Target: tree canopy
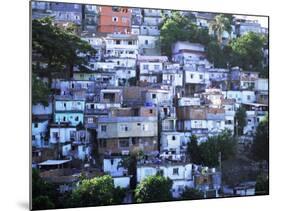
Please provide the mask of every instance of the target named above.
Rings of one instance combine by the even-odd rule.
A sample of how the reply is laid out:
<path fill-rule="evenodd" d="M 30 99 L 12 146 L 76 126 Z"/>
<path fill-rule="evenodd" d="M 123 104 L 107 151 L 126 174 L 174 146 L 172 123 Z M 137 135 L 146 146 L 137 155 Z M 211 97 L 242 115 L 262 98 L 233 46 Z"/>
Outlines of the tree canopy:
<path fill-rule="evenodd" d="M 32 173 L 32 208 L 33 210 L 40 209 L 50 209 L 55 208 L 56 205 L 58 201 L 58 196 L 59 194 L 56 188 L 53 184 L 47 182 L 42 179 L 39 174 L 39 171 L 33 168 Z"/>
<path fill-rule="evenodd" d="M 197 164 L 201 164 L 202 162 L 202 160 L 199 147 L 198 145 L 197 138 L 195 135 L 192 135 L 190 138 L 190 142 L 188 142 L 187 151 L 188 156 L 189 154 L 190 160 L 191 162 Z"/>
<path fill-rule="evenodd" d="M 214 19 L 211 23 L 210 25 L 210 29 L 213 31 L 216 36 L 217 40 L 219 44 L 222 44 L 222 36 L 225 31 L 228 32 L 229 35 L 231 35 L 232 28 L 231 26 L 231 22 L 229 18 L 223 14 L 219 14 L 221 15 L 216 15 Z"/>
<path fill-rule="evenodd" d="M 45 106 L 48 106 L 49 103 L 48 100 L 51 93 L 50 89 L 47 84 L 46 84 L 41 80 L 37 78 L 35 74 L 32 74 L 32 104 L 35 105 L 39 103 L 40 103 Z"/>
<path fill-rule="evenodd" d="M 268 162 L 269 160 L 269 124 L 268 115 L 267 115 L 264 120 L 260 122 L 256 130 L 256 132 L 255 134 L 252 148 L 253 156 L 256 160 L 260 160 L 260 161 L 264 160 Z"/>
<path fill-rule="evenodd" d="M 233 52 L 232 65 L 233 66 L 238 66 L 245 70 L 254 70 L 252 71 L 262 72 L 264 68 L 263 65 L 263 59 L 264 57 L 263 52 L 263 48 L 266 44 L 266 38 L 262 35 L 253 32 L 249 32 L 244 35 L 235 39 L 230 42 L 230 46 Z"/>
<path fill-rule="evenodd" d="M 171 200 L 172 198 L 171 190 L 172 186 L 172 181 L 168 178 L 158 175 L 154 176 L 150 176 L 146 178 L 139 184 L 135 190 L 135 199 L 137 203 L 146 202 L 151 202 L 164 201 Z"/>
<path fill-rule="evenodd" d="M 40 57 L 40 61 L 47 63 L 47 67 L 42 69 L 50 76 L 54 72 L 66 71 L 65 74 L 68 74 L 68 77 L 72 77 L 72 74 L 74 66 L 81 66 L 86 63 L 88 58 L 84 55 L 94 55 L 96 51 L 92 48 L 90 44 L 83 40 L 75 34 L 72 24 L 69 28 L 63 28 L 58 26 L 53 23 L 53 19 L 49 17 L 41 19 L 36 19 L 32 20 L 32 52 Z"/>
<path fill-rule="evenodd" d="M 92 179 L 85 179 L 81 181 L 76 189 L 72 191 L 71 198 L 71 206 L 75 207 L 86 206 L 97 206 L 114 204 L 121 203 L 122 200 L 124 195 L 120 193 L 121 188 L 116 188 L 114 187 L 114 183 L 112 177 L 108 175 L 104 175 L 106 176 L 96 177 Z"/>
<path fill-rule="evenodd" d="M 205 45 L 208 43 L 210 38 L 208 33 L 208 29 L 199 28 L 193 21 L 193 19 L 189 17 L 181 15 L 179 12 L 176 12 L 172 13 L 171 17 L 166 17 L 163 22 L 160 28 L 160 39 L 161 49 L 162 53 L 170 57 L 172 53 L 171 50 L 172 45 L 177 41 L 187 41 L 204 44 Z"/>
<path fill-rule="evenodd" d="M 181 199 L 185 200 L 189 200 L 200 199 L 204 198 L 204 194 L 198 190 L 193 188 L 187 188 L 187 186 L 181 194 Z"/>
<path fill-rule="evenodd" d="M 243 131 L 245 126 L 246 126 L 246 112 L 245 108 L 241 106 L 241 107 L 238 108 L 235 114 L 235 134 L 238 135 L 243 135 Z M 236 134 L 237 133 L 239 134 Z"/>
<path fill-rule="evenodd" d="M 202 157 L 202 163 L 207 166 L 214 167 L 219 165 L 219 153 L 221 153 L 221 161 L 226 160 L 232 158 L 236 155 L 236 141 L 231 134 L 231 132 L 227 130 L 225 130 L 219 134 L 215 136 L 210 137 L 209 136 L 207 141 L 199 145 L 200 153 Z"/>

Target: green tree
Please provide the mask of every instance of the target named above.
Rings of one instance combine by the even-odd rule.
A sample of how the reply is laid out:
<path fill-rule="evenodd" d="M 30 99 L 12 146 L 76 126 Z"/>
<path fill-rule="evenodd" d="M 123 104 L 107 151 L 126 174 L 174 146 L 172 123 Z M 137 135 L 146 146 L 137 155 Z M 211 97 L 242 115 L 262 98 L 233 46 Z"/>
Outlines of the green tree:
<path fill-rule="evenodd" d="M 170 55 L 172 54 L 171 49 L 172 45 L 177 41 L 186 41 L 195 42 L 203 44 L 207 44 L 208 43 L 210 38 L 208 32 L 208 30 L 199 28 L 194 22 L 192 18 L 188 16 L 182 16 L 179 12 L 175 12 L 169 17 L 165 17 L 163 22 L 160 26 L 160 40 L 161 50 L 164 55 L 172 56 Z"/>
<path fill-rule="evenodd" d="M 120 193 L 119 191 L 120 189 L 115 190 L 114 185 L 114 183 L 112 177 L 108 175 L 104 175 L 106 176 L 96 177 L 92 179 L 85 179 L 81 181 L 78 185 L 78 187 L 74 190 L 73 191 L 71 195 L 71 202 L 70 206 L 76 207 L 87 206 L 99 206 L 104 205 L 115 204 L 120 203 L 121 199 L 120 198 L 116 198 L 115 194 Z"/>
<path fill-rule="evenodd" d="M 261 72 L 263 69 L 263 59 L 264 55 L 263 50 L 264 45 L 266 45 L 266 40 L 264 36 L 253 32 L 250 32 L 234 40 L 230 43 L 233 52 L 232 65 L 233 66 L 238 66 L 245 70 L 251 70 Z"/>
<path fill-rule="evenodd" d="M 167 201 L 172 199 L 171 189 L 172 187 L 172 181 L 168 178 L 158 175 L 154 176 L 150 176 L 146 178 L 139 184 L 135 190 L 135 198 L 137 203 L 148 202 Z"/>
<path fill-rule="evenodd" d="M 256 130 L 252 147 L 252 151 L 254 159 L 257 160 L 261 161 L 264 160 L 268 162 L 269 160 L 269 126 L 268 115 L 267 115 L 264 120 L 260 122 Z"/>
<path fill-rule="evenodd" d="M 55 204 L 52 202 L 48 196 L 42 195 L 44 196 L 39 196 L 33 199 L 32 204 L 32 209 L 35 210 L 49 209 L 53 209 L 55 208 Z"/>
<path fill-rule="evenodd" d="M 199 145 L 200 153 L 202 157 L 202 160 L 203 164 L 209 166 L 214 167 L 219 165 L 219 155 L 221 152 L 221 160 L 227 160 L 236 156 L 236 141 L 231 134 L 231 132 L 227 130 L 225 130 L 219 134 L 215 136 L 210 137 L 209 136 L 207 141 Z"/>
<path fill-rule="evenodd" d="M 42 80 L 38 78 L 33 74 L 32 75 L 32 104 L 35 105 L 39 103 L 40 103 L 45 106 L 48 106 L 49 102 L 48 100 L 51 93 L 50 89 Z"/>
<path fill-rule="evenodd" d="M 49 17 L 41 19 L 36 19 L 32 20 L 32 43 L 33 61 L 43 62 L 47 64 L 47 68 L 40 68 L 40 74 L 45 74 L 48 78 L 51 84 L 52 74 L 60 72 L 65 71 L 65 75 L 68 75 L 68 77 L 72 77 L 74 66 L 82 67 L 85 64 L 87 64 L 88 59 L 86 55 L 94 55 L 96 51 L 85 41 L 81 40 L 81 38 L 76 35 L 72 26 L 68 28 L 63 28 L 58 26 L 53 23 L 53 19 Z M 38 71 L 38 64 L 36 67 L 33 71 Z"/>
<path fill-rule="evenodd" d="M 58 198 L 59 194 L 56 186 L 50 183 L 45 181 L 40 177 L 39 172 L 38 170 L 34 169 L 32 169 L 32 209 L 50 209 L 55 208 L 58 203 Z"/>
<path fill-rule="evenodd" d="M 187 188 L 187 186 L 181 194 L 181 199 L 185 200 L 189 200 L 200 199 L 204 198 L 204 194 L 198 190 L 197 190 L 193 188 Z"/>
<path fill-rule="evenodd" d="M 229 33 L 230 36 L 232 30 L 231 25 L 230 19 L 224 15 L 222 14 L 219 15 L 216 15 L 213 21 L 211 22 L 210 27 L 210 28 L 214 33 L 217 38 L 219 44 L 221 45 L 222 43 L 222 36 L 225 31 Z"/>
<path fill-rule="evenodd" d="M 243 131 L 245 126 L 246 126 L 246 111 L 244 107 L 240 106 L 237 110 L 235 114 L 235 134 L 238 135 L 243 135 Z"/>
<path fill-rule="evenodd" d="M 257 178 L 255 188 L 255 195 L 265 195 L 269 194 L 269 180 L 268 176 L 260 175 Z"/>
<path fill-rule="evenodd" d="M 190 142 L 188 142 L 187 147 L 187 153 L 190 157 L 190 161 L 193 163 L 197 164 L 201 164 L 202 163 L 202 159 L 200 153 L 198 144 L 197 139 L 198 138 L 194 135 L 193 134 L 190 138 Z"/>

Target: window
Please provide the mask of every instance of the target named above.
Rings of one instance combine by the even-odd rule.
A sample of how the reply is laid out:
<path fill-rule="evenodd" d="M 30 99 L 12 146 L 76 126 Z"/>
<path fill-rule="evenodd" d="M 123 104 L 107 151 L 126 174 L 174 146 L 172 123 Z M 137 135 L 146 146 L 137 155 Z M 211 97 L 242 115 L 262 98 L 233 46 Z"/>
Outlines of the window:
<path fill-rule="evenodd" d="M 190 78 L 193 79 L 193 74 L 190 74 Z"/>
<path fill-rule="evenodd" d="M 129 140 L 119 140 L 119 147 L 125 148 L 129 147 Z"/>
<path fill-rule="evenodd" d="M 199 77 L 202 81 L 203 78 L 203 75 L 199 75 Z"/>
<path fill-rule="evenodd" d="M 118 17 L 113 16 L 112 19 L 113 22 L 118 22 Z"/>
<path fill-rule="evenodd" d="M 157 70 L 161 69 L 160 68 L 160 65 L 154 65 L 154 69 Z"/>
<path fill-rule="evenodd" d="M 54 132 L 52 133 L 53 137 L 54 138 L 58 139 L 59 137 L 59 133 L 58 132 Z"/>
<path fill-rule="evenodd" d="M 79 117 L 77 115 L 75 118 L 75 121 L 79 121 Z"/>
<path fill-rule="evenodd" d="M 137 142 L 137 138 L 133 137 L 132 139 L 132 143 L 134 146 Z"/>
<path fill-rule="evenodd" d="M 107 126 L 105 125 L 101 125 L 101 130 L 102 132 L 106 132 L 107 128 Z"/>
<path fill-rule="evenodd" d="M 121 44 L 121 41 L 120 40 L 116 40 L 116 44 L 119 45 Z"/>
<path fill-rule="evenodd" d="M 156 99 L 156 94 L 152 94 L 152 99 Z"/>
<path fill-rule="evenodd" d="M 128 19 L 127 17 L 122 17 L 122 21 L 123 23 L 127 23 Z"/>
<path fill-rule="evenodd" d="M 128 45 L 133 45 L 133 41 L 128 41 Z"/>
<path fill-rule="evenodd" d="M 153 110 L 151 108 L 149 111 L 150 114 L 153 114 Z"/>
<path fill-rule="evenodd" d="M 38 123 L 34 123 L 34 128 L 38 128 Z"/>
<path fill-rule="evenodd" d="M 93 118 L 88 118 L 88 122 L 89 124 L 93 123 Z"/>
<path fill-rule="evenodd" d="M 149 68 L 149 67 L 146 63 L 144 66 L 143 64 L 143 69 L 146 70 L 150 69 Z"/>
<path fill-rule="evenodd" d="M 114 163 L 114 160 L 113 159 L 109 160 L 111 161 L 111 165 L 115 164 Z"/>
<path fill-rule="evenodd" d="M 35 135 L 32 135 L 32 140 L 35 141 L 36 137 L 35 139 Z"/>
<path fill-rule="evenodd" d="M 145 45 L 148 45 L 148 40 L 145 40 Z"/>
<path fill-rule="evenodd" d="M 251 96 L 249 95 L 247 95 L 247 100 L 250 100 L 251 98 Z"/>
<path fill-rule="evenodd" d="M 147 131 L 148 129 L 148 125 L 144 124 L 143 123 L 142 129 L 143 131 Z"/>
<path fill-rule="evenodd" d="M 122 132 L 124 132 L 128 131 L 128 125 L 124 125 L 126 124 L 122 125 L 121 124 L 120 128 Z"/>
<path fill-rule="evenodd" d="M 137 123 L 137 126 L 141 126 L 141 123 Z"/>
<path fill-rule="evenodd" d="M 172 140 L 176 140 L 176 137 L 174 136 L 172 136 Z"/>
<path fill-rule="evenodd" d="M 179 170 L 180 169 L 176 168 L 173 168 L 173 175 L 178 175 L 179 173 L 178 169 Z"/>

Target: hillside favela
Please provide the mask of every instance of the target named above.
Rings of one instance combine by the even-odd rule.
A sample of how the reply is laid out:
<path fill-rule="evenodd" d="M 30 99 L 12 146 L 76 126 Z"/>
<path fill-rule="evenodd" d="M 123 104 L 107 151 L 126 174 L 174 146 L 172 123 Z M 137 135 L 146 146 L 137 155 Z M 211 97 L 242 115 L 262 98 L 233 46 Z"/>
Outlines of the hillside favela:
<path fill-rule="evenodd" d="M 32 209 L 46 209 L 185 200 L 261 195 L 269 194 L 269 85 L 268 17 L 157 9 L 32 1 L 31 6 L 32 48 L 31 52 L 32 92 L 32 119 L 30 147 L 32 147 Z"/>

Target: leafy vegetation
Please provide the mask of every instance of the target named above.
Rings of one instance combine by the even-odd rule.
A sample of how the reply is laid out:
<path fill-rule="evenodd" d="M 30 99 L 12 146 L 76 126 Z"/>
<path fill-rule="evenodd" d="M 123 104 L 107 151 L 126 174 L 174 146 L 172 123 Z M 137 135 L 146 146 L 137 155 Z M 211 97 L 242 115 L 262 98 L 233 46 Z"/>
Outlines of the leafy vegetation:
<path fill-rule="evenodd" d="M 96 177 L 92 179 L 86 179 L 82 180 L 78 186 L 72 193 L 70 202 L 71 202 L 70 206 L 74 207 L 87 206 L 97 206 L 115 204 L 121 203 L 123 199 L 124 195 L 124 190 L 123 192 L 121 188 L 116 188 L 115 189 L 113 180 L 111 176 L 105 175 L 106 176 Z"/>
<path fill-rule="evenodd" d="M 51 93 L 50 89 L 47 84 L 46 84 L 41 80 L 37 78 L 35 74 L 32 74 L 32 104 L 35 105 L 39 103 L 40 103 L 44 106 L 48 106 L 49 102 L 48 100 Z"/>
<path fill-rule="evenodd" d="M 33 210 L 38 209 L 50 209 L 55 208 L 55 206 L 58 202 L 58 196 L 59 194 L 57 190 L 55 185 L 47 182 L 42 179 L 41 178 L 38 170 L 33 169 L 32 172 L 32 208 Z"/>
<path fill-rule="evenodd" d="M 58 26 L 54 24 L 52 18 L 48 17 L 41 19 L 36 19 L 32 20 L 32 48 L 33 54 L 36 54 L 40 58 L 32 59 L 48 64 L 43 68 L 37 65 L 35 65 L 33 70 L 38 72 L 43 73 L 49 78 L 49 83 L 51 82 L 52 74 L 55 73 L 65 71 L 63 75 L 68 75 L 68 77 L 72 77 L 74 66 L 78 66 L 82 67 L 88 60 L 87 55 L 94 55 L 96 51 L 85 41 L 81 40 L 81 38 L 75 34 L 75 31 L 73 25 L 67 28 L 63 28 Z"/>
<path fill-rule="evenodd" d="M 245 126 L 246 126 L 246 111 L 244 107 L 239 107 L 236 112 L 235 115 L 235 134 L 238 135 L 243 135 L 243 131 Z M 239 134 L 236 134 L 237 133 Z"/>
<path fill-rule="evenodd" d="M 181 195 L 181 199 L 185 200 L 189 200 L 200 199 L 204 198 L 204 197 L 203 193 L 196 189 L 192 188 L 185 188 Z"/>
<path fill-rule="evenodd" d="M 267 115 L 264 120 L 260 122 L 256 130 L 256 132 L 254 138 L 252 149 L 253 156 L 256 160 L 261 161 L 265 160 L 266 161 L 268 162 L 269 160 L 269 124 L 268 115 Z"/>
<path fill-rule="evenodd" d="M 226 160 L 235 157 L 236 153 L 236 141 L 231 134 L 231 132 L 227 130 L 226 130 L 215 136 L 209 137 L 207 141 L 199 145 L 200 153 L 202 157 L 202 163 L 207 166 L 214 167 L 219 165 L 219 153 L 221 153 L 221 161 Z"/>
<path fill-rule="evenodd" d="M 135 199 L 137 203 L 146 202 L 147 202 L 167 201 L 172 199 L 171 189 L 172 187 L 172 181 L 168 178 L 158 175 L 154 176 L 150 176 L 146 178 L 139 184 L 135 190 Z"/>
<path fill-rule="evenodd" d="M 202 162 L 202 160 L 199 147 L 198 145 L 197 138 L 195 135 L 192 135 L 190 138 L 190 142 L 188 142 L 187 151 L 188 156 L 189 154 L 190 160 L 191 162 L 195 164 L 201 164 Z"/>
<path fill-rule="evenodd" d="M 250 32 L 240 37 L 233 39 L 231 36 L 233 17 L 232 15 L 224 15 L 222 14 L 215 16 L 214 20 L 210 23 L 210 29 L 213 33 L 213 35 L 209 35 L 209 30 L 206 28 L 201 28 L 196 25 L 193 17 L 181 15 L 179 12 L 174 12 L 171 17 L 166 16 L 160 27 L 160 41 L 162 53 L 163 55 L 167 55 L 171 57 L 172 52 L 171 52 L 173 44 L 178 41 L 187 41 L 204 45 L 206 49 L 206 56 L 209 61 L 214 64 L 214 67 L 219 68 L 225 68 L 239 66 L 244 70 L 257 71 L 264 77 L 268 77 L 268 66 L 265 66 L 263 60 L 264 56 L 263 53 L 263 49 L 268 45 L 268 41 L 265 36 L 252 32 Z M 222 36 L 225 31 L 229 33 L 229 43 L 223 43 Z"/>

